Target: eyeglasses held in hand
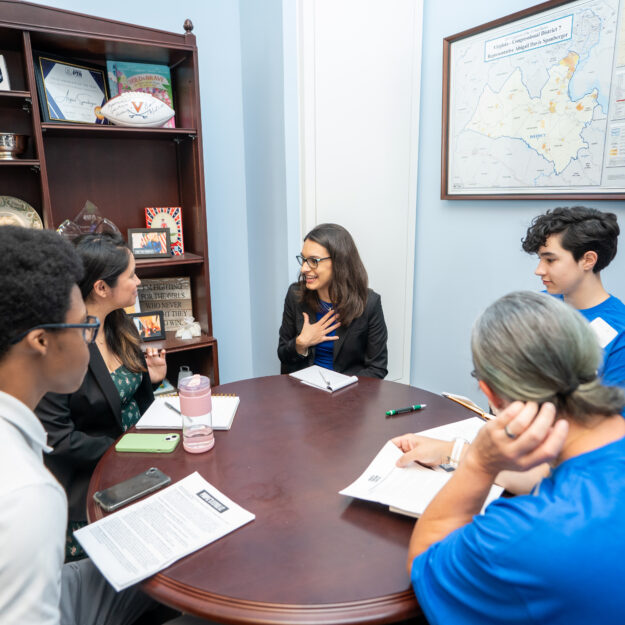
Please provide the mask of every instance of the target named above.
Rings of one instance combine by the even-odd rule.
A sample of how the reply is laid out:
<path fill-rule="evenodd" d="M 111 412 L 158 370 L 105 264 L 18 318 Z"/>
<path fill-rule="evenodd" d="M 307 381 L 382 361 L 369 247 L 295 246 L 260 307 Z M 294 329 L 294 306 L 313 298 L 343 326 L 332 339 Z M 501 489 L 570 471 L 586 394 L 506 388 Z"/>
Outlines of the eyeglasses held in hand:
<path fill-rule="evenodd" d="M 330 259 L 330 256 L 322 258 L 308 257 L 309 258 L 303 257 L 301 254 L 296 256 L 296 258 L 300 266 L 304 266 L 303 265 L 305 261 L 312 270 L 316 269 L 319 262 Z"/>
<path fill-rule="evenodd" d="M 87 315 L 86 322 L 73 324 L 65 323 L 59 323 L 41 324 L 33 327 L 21 333 L 10 341 L 10 345 L 16 344 L 20 341 L 30 332 L 37 329 L 43 329 L 50 330 L 76 328 L 82 329 L 82 334 L 83 338 L 88 345 L 95 341 L 100 324 L 98 317 L 90 315 Z"/>

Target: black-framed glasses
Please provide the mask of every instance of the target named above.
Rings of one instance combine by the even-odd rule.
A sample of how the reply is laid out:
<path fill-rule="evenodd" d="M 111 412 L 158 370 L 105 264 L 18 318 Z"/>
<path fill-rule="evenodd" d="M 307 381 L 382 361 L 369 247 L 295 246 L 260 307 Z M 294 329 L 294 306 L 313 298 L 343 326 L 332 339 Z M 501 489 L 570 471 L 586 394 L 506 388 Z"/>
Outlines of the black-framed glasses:
<path fill-rule="evenodd" d="M 54 330 L 61 329 L 78 328 L 82 329 L 83 338 L 88 345 L 94 342 L 100 325 L 100 321 L 97 316 L 87 315 L 85 322 L 72 324 L 68 323 L 59 323 L 41 324 L 28 329 L 12 339 L 9 344 L 12 345 L 17 343 L 23 339 L 28 333 L 34 330 L 39 329 Z"/>
<path fill-rule="evenodd" d="M 303 265 L 305 261 L 312 270 L 316 269 L 319 262 L 330 259 L 330 256 L 322 258 L 311 257 L 305 258 L 301 254 L 296 256 L 296 258 L 300 266 L 304 266 Z"/>

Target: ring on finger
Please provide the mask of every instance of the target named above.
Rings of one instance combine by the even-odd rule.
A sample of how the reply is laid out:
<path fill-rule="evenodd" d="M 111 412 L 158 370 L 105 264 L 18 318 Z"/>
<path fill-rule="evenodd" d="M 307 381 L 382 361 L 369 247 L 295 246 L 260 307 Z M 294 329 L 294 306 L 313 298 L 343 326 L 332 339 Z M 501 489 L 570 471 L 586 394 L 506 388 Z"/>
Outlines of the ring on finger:
<path fill-rule="evenodd" d="M 515 439 L 517 436 L 517 434 L 511 433 L 508 427 L 508 424 L 506 424 L 504 428 L 505 434 L 511 439 Z"/>

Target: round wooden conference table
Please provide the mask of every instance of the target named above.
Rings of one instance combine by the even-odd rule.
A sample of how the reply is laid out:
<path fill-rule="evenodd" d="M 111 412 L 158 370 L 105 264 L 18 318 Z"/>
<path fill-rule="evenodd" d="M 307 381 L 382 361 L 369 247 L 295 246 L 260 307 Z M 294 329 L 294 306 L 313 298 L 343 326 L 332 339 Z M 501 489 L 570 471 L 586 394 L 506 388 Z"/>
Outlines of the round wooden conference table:
<path fill-rule="evenodd" d="M 225 623 L 310 624 L 386 623 L 421 615 L 405 566 L 407 547 L 414 520 L 391 512 L 384 506 L 339 495 L 339 491 L 358 478 L 388 438 L 471 417 L 472 412 L 442 397 L 407 385 L 363 377 L 357 383 L 331 394 L 305 385 L 287 375 L 243 380 L 213 388 L 215 393 L 235 393 L 241 400 L 230 431 L 215 432 L 216 442 L 211 452 L 195 455 L 184 452 L 181 443 L 172 454 L 116 453 L 112 447 L 99 462 L 91 480 L 88 498 L 88 518 L 93 521 L 103 517 L 104 513 L 93 501 L 92 494 L 156 465 L 176 481 L 195 471 L 237 503 L 255 514 L 257 519 L 183 559 L 144 582 L 143 589 L 155 599 L 185 612 Z M 425 402 L 424 410 L 386 419 L 385 411 Z"/>

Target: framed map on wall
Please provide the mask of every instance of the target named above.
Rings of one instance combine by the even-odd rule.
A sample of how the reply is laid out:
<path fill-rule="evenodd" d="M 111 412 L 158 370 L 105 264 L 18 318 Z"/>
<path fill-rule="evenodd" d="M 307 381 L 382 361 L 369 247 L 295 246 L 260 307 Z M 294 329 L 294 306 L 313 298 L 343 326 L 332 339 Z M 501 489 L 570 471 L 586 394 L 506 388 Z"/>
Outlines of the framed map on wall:
<path fill-rule="evenodd" d="M 441 199 L 516 199 L 532 197 L 538 199 L 625 199 L 625 0 L 553 0 L 444 39 L 443 118 Z"/>

